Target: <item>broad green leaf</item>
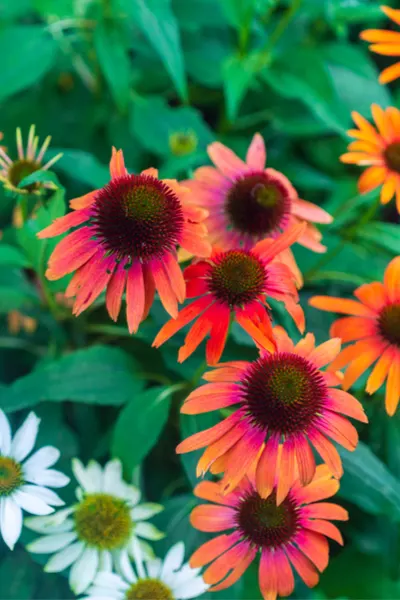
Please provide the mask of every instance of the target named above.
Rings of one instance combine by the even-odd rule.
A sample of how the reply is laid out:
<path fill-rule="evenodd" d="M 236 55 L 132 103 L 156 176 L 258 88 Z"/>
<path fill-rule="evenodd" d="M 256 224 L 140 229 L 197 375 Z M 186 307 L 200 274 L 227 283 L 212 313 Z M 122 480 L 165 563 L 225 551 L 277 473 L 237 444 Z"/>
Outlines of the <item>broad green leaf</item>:
<path fill-rule="evenodd" d="M 57 187 L 61 186 L 55 173 L 45 170 L 38 170 L 23 178 L 18 185 L 19 188 L 23 188 L 36 183 L 50 183 Z"/>
<path fill-rule="evenodd" d="M 339 492 L 340 496 L 362 508 L 366 512 L 377 515 L 385 514 L 395 521 L 400 521 L 400 481 L 393 476 L 384 464 L 371 450 L 368 446 L 360 441 L 354 453 L 339 449 L 343 463 L 344 471 Z"/>
<path fill-rule="evenodd" d="M 370 119 L 371 104 L 376 103 L 383 107 L 391 105 L 391 96 L 387 86 L 382 86 L 378 81 L 378 71 L 367 48 L 359 47 L 346 43 L 333 43 L 324 46 L 322 55 L 328 69 L 338 101 L 343 107 L 347 107 L 349 115 L 353 109 Z"/>
<path fill-rule="evenodd" d="M 18 310 L 29 309 L 33 306 L 38 304 L 38 300 L 37 291 L 32 284 L 28 281 L 23 272 L 8 265 L 4 265 L 0 270 L 0 314 L 4 314 L 14 310 Z"/>
<path fill-rule="evenodd" d="M 183 440 L 192 435 L 199 432 L 214 426 L 220 421 L 218 411 L 195 415 L 180 414 L 180 429 L 181 439 Z M 196 466 L 198 461 L 204 450 L 199 450 L 188 453 L 180 454 L 180 457 L 185 471 L 191 485 L 195 487 L 200 480 L 196 477 Z M 211 474 L 207 473 L 204 478 L 209 479 Z"/>
<path fill-rule="evenodd" d="M 99 188 L 105 185 L 110 179 L 110 175 L 108 167 L 104 165 L 92 154 L 82 150 L 58 148 L 57 149 L 51 148 L 46 154 L 51 158 L 60 152 L 63 154 L 62 159 L 55 165 L 56 169 L 62 172 L 72 178 L 78 180 L 91 188 Z"/>
<path fill-rule="evenodd" d="M 261 75 L 271 87 L 285 98 L 292 98 L 304 102 L 313 113 L 317 117 L 334 131 L 344 136 L 350 122 L 350 114 L 347 108 L 338 99 L 329 70 L 321 55 L 321 52 L 314 48 L 299 47 L 294 50 L 291 46 L 286 54 L 276 59 L 271 66 L 263 69 Z"/>
<path fill-rule="evenodd" d="M 257 72 L 259 61 L 259 53 L 254 53 L 243 57 L 233 56 L 226 60 L 223 66 L 223 82 L 227 107 L 227 116 L 230 121 L 234 121 L 239 110 L 240 105 L 254 78 Z"/>
<path fill-rule="evenodd" d="M 362 242 L 364 242 L 369 245 L 371 244 L 385 249 L 394 255 L 400 255 L 400 236 L 399 225 L 387 223 L 374 222 L 360 227 L 358 234 L 358 239 Z"/>
<path fill-rule="evenodd" d="M 175 17 L 171 9 L 171 4 L 170 0 L 132 0 L 132 4 L 131 9 L 135 18 L 136 25 L 140 28 L 142 32 L 159 56 L 168 72 L 182 100 L 187 101 L 187 84 L 184 67 L 183 56 L 178 25 Z"/>
<path fill-rule="evenodd" d="M 94 35 L 94 42 L 98 60 L 104 76 L 110 89 L 112 95 L 117 105 L 122 112 L 126 111 L 128 107 L 130 96 L 131 72 L 131 67 L 127 52 L 127 48 L 124 42 L 122 32 L 112 23 L 104 22 L 97 25 Z"/>
<path fill-rule="evenodd" d="M 89 348 L 76 351 L 48 363 L 0 390 L 0 406 L 5 410 L 10 412 L 34 406 L 40 402 L 46 400 L 59 402 L 67 400 L 91 404 L 110 405 L 118 405 L 129 401 L 143 389 L 143 380 L 136 376 L 136 364 L 130 356 L 120 349 L 104 346 L 94 346 Z"/>
<path fill-rule="evenodd" d="M 39 574 L 28 553 L 23 548 L 18 548 L 12 553 L 7 554 L 0 563 L 0 597 L 9 600 L 19 600 L 22 598 L 34 598 L 35 584 L 38 574 Z"/>
<path fill-rule="evenodd" d="M 21 268 L 28 267 L 30 263 L 19 249 L 13 246 L 0 242 L 0 266 L 6 265 L 10 266 L 21 267 Z"/>
<path fill-rule="evenodd" d="M 0 54 L 2 58 L 2 82 L 0 88 L 0 101 L 4 101 L 8 97 L 40 80 L 52 67 L 57 55 L 57 45 L 49 33 L 40 25 L 20 25 L 1 29 L 0 34 Z"/>
<path fill-rule="evenodd" d="M 121 459 L 125 471 L 130 478 L 135 466 L 139 465 L 155 444 L 168 418 L 171 399 L 171 395 L 174 391 L 174 387 L 156 387 L 137 394 L 133 395 L 129 402 L 121 411 L 113 431 L 111 449 L 113 456 Z"/>

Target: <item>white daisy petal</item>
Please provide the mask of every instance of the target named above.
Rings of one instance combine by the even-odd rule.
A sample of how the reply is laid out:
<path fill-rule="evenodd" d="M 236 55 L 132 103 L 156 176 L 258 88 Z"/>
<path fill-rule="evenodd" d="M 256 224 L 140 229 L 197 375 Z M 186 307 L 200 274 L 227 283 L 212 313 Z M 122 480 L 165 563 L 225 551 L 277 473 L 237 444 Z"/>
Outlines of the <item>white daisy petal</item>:
<path fill-rule="evenodd" d="M 131 564 L 127 550 L 123 549 L 117 553 L 115 558 L 116 566 L 117 570 L 124 579 L 130 583 L 134 583 L 137 581 L 137 577 Z"/>
<path fill-rule="evenodd" d="M 54 492 L 48 488 L 35 485 L 24 485 L 19 489 L 22 491 L 30 494 L 36 496 L 48 504 L 52 506 L 62 506 L 66 503 Z"/>
<path fill-rule="evenodd" d="M 22 509 L 31 514 L 43 516 L 53 513 L 55 509 L 42 500 L 38 497 L 31 494 L 25 492 L 20 489 L 19 488 L 12 496 L 13 499 Z"/>
<path fill-rule="evenodd" d="M 135 534 L 144 538 L 154 541 L 162 539 L 165 537 L 165 534 L 159 531 L 155 526 L 150 523 L 144 522 L 139 522 L 136 526 L 134 530 Z"/>
<path fill-rule="evenodd" d="M 131 552 L 135 562 L 136 569 L 138 574 L 138 578 L 146 578 L 147 576 L 144 568 L 143 559 L 143 554 L 139 543 L 137 539 L 133 538 L 131 542 Z"/>
<path fill-rule="evenodd" d="M 29 455 L 33 448 L 35 443 L 38 431 L 40 420 L 33 412 L 30 412 L 22 425 L 16 432 L 12 441 L 10 454 L 16 461 L 21 462 Z"/>
<path fill-rule="evenodd" d="M 87 491 L 102 491 L 102 481 L 103 477 L 102 470 L 100 466 L 96 461 L 93 460 L 89 462 L 86 470 L 86 474 L 89 481 L 90 479 L 90 489 L 87 489 Z"/>
<path fill-rule="evenodd" d="M 196 578 L 179 587 L 173 589 L 174 597 L 178 600 L 186 600 L 192 598 L 196 598 L 202 594 L 207 590 L 209 586 L 205 583 L 202 577 L 196 577 Z"/>
<path fill-rule="evenodd" d="M 89 491 L 91 486 L 90 485 L 90 481 L 88 478 L 86 469 L 80 460 L 75 457 L 72 461 L 72 470 L 75 477 L 80 485 L 85 491 Z"/>
<path fill-rule="evenodd" d="M 162 580 L 168 574 L 181 568 L 184 558 L 184 554 L 185 550 L 183 542 L 179 542 L 172 546 L 169 550 L 164 560 L 161 573 Z"/>
<path fill-rule="evenodd" d="M 99 554 L 97 549 L 91 548 L 86 548 L 82 554 L 72 567 L 69 576 L 69 581 L 72 591 L 77 595 L 82 594 L 90 585 L 94 579 L 97 571 L 99 560 Z"/>
<path fill-rule="evenodd" d="M 0 501 L 0 530 L 4 541 L 11 550 L 13 550 L 15 544 L 20 536 L 22 528 L 22 509 L 9 497 L 3 497 Z"/>
<path fill-rule="evenodd" d="M 73 521 L 69 519 L 66 519 L 62 522 L 58 524 L 54 524 L 54 518 L 59 516 L 57 512 L 49 517 L 31 517 L 24 520 L 24 525 L 29 529 L 38 533 L 46 534 L 53 533 L 63 533 L 69 531 L 73 528 Z"/>
<path fill-rule="evenodd" d="M 107 572 L 99 572 L 96 576 L 94 581 L 94 585 L 100 588 L 108 588 L 110 592 L 114 590 L 119 591 L 125 591 L 130 587 L 122 578 L 122 577 L 116 574 Z"/>
<path fill-rule="evenodd" d="M 99 571 L 106 572 L 111 572 L 113 568 L 113 562 L 111 553 L 108 551 L 103 551 L 100 553 L 99 562 Z"/>
<path fill-rule="evenodd" d="M 0 408 L 0 453 L 7 456 L 10 454 L 11 444 L 11 428 L 8 420 L 4 412 Z"/>
<path fill-rule="evenodd" d="M 180 586 L 187 583 L 189 581 L 198 576 L 201 570 L 200 568 L 192 569 L 187 562 L 174 576 L 174 586 Z"/>
<path fill-rule="evenodd" d="M 66 486 L 70 480 L 67 476 L 60 472 L 52 469 L 48 469 L 39 471 L 29 469 L 28 473 L 25 469 L 25 478 L 28 482 L 43 486 L 48 486 L 58 488 Z"/>
<path fill-rule="evenodd" d="M 146 563 L 146 567 L 148 574 L 150 578 L 154 578 L 156 579 L 160 577 L 161 570 L 162 566 L 162 562 L 160 558 L 155 558 L 155 559 L 147 561 Z"/>
<path fill-rule="evenodd" d="M 148 519 L 164 510 L 164 508 L 162 505 L 154 503 L 143 503 L 134 507 L 131 512 L 132 517 L 134 521 L 139 521 L 143 520 Z"/>
<path fill-rule="evenodd" d="M 140 547 L 144 560 L 153 560 L 155 557 L 154 551 L 151 545 L 147 542 L 146 542 L 142 539 L 138 539 Z"/>
<path fill-rule="evenodd" d="M 45 446 L 37 451 L 24 463 L 23 468 L 25 473 L 38 470 L 39 471 L 46 469 L 55 464 L 58 460 L 60 456 L 60 452 L 57 448 L 50 446 Z"/>
<path fill-rule="evenodd" d="M 28 551 L 39 554 L 53 553 L 69 545 L 78 538 L 75 532 L 68 532 L 53 535 L 49 535 L 39 538 L 28 545 L 27 546 Z"/>
<path fill-rule="evenodd" d="M 80 541 L 71 545 L 57 553 L 52 556 L 45 566 L 43 571 L 50 573 L 57 572 L 61 572 L 68 567 L 77 560 L 82 554 L 86 546 Z"/>
<path fill-rule="evenodd" d="M 88 600 L 89 598 L 93 598 L 101 600 L 107 600 L 108 598 L 112 600 L 124 600 L 125 596 L 124 592 L 119 592 L 115 590 L 112 590 L 108 588 L 104 588 L 97 586 L 91 586 L 87 592 L 88 595 L 85 596 L 85 600 Z"/>
<path fill-rule="evenodd" d="M 141 497 L 141 493 L 139 489 L 133 485 L 129 485 L 125 484 L 124 495 L 129 500 L 133 507 L 139 503 Z"/>
<path fill-rule="evenodd" d="M 102 486 L 102 490 L 107 493 L 115 493 L 116 486 L 119 486 L 122 481 L 122 466 L 120 460 L 114 459 L 106 464 L 104 468 Z"/>

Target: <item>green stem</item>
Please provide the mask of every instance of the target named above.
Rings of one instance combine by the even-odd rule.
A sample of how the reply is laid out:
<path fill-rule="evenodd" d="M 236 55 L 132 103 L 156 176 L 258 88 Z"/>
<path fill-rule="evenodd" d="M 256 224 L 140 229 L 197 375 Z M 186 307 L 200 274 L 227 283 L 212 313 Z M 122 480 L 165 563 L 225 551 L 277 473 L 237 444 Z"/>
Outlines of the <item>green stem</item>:
<path fill-rule="evenodd" d="M 275 47 L 299 8 L 303 0 L 292 0 L 291 4 L 284 13 L 281 19 L 278 23 L 276 27 L 269 37 L 266 43 L 262 52 L 263 62 L 268 62 L 273 49 Z"/>
<path fill-rule="evenodd" d="M 53 295 L 48 287 L 48 283 L 46 278 L 44 274 L 44 265 L 45 253 L 47 242 L 43 241 L 41 246 L 39 260 L 38 276 L 41 284 L 41 288 L 47 304 L 55 320 L 58 320 L 58 316 L 59 308 L 53 296 Z"/>

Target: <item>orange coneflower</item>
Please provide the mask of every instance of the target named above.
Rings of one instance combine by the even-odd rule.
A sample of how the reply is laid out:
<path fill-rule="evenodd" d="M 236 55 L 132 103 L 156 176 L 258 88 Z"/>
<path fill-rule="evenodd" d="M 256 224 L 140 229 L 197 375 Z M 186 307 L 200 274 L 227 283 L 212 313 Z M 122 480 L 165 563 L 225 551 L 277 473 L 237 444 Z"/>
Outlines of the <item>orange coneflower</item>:
<path fill-rule="evenodd" d="M 356 164 L 368 167 L 359 178 L 358 186 L 361 193 L 366 193 L 382 185 L 380 196 L 382 204 L 386 204 L 396 195 L 397 210 L 400 214 L 400 112 L 397 108 L 391 107 L 384 109 L 373 103 L 371 109 L 376 128 L 357 112 L 352 113 L 353 119 L 359 129 L 352 129 L 347 133 L 358 140 L 349 144 L 348 151 L 340 157 L 341 161 L 348 164 Z"/>
<path fill-rule="evenodd" d="M 310 300 L 311 306 L 331 312 L 343 313 L 351 316 L 339 319 L 331 326 L 331 335 L 339 336 L 343 342 L 357 342 L 343 349 L 331 367 L 340 369 L 348 365 L 343 381 L 343 387 L 347 389 L 377 360 L 367 382 L 366 390 L 370 395 L 377 391 L 387 378 L 385 404 L 389 416 L 395 413 L 400 397 L 400 255 L 390 262 L 385 271 L 384 283 L 376 282 L 362 285 L 353 292 L 357 300 L 336 298 L 324 296 L 316 296 Z"/>
<path fill-rule="evenodd" d="M 39 170 L 47 170 L 57 161 L 63 156 L 61 152 L 45 163 L 43 163 L 43 158 L 51 140 L 51 136 L 47 136 L 40 149 L 38 149 L 39 137 L 35 135 L 35 127 L 33 124 L 29 130 L 27 145 L 26 149 L 24 149 L 21 131 L 18 127 L 16 131 L 16 140 L 18 157 L 12 160 L 4 148 L 0 146 L 0 179 L 4 184 L 5 188 L 19 194 L 39 194 L 42 188 L 51 188 L 55 186 L 50 183 L 36 183 L 20 188 L 18 186 L 24 178 Z"/>
<path fill-rule="evenodd" d="M 194 172 L 194 180 L 185 182 L 193 191 L 197 205 L 205 208 L 210 212 L 206 222 L 211 242 L 224 250 L 240 248 L 248 250 L 259 241 L 268 237 L 275 237 L 300 221 L 307 224 L 297 242 L 302 245 L 316 252 L 324 252 L 327 248 L 320 243 L 322 236 L 312 223 L 330 223 L 333 219 L 326 211 L 310 202 L 300 199 L 292 184 L 282 173 L 271 168 L 265 168 L 266 160 L 266 151 L 264 141 L 260 134 L 255 134 L 247 152 L 246 161 L 241 160 L 234 152 L 217 141 L 208 146 L 208 153 L 216 168 L 209 166 L 201 167 Z M 302 277 L 296 266 L 291 250 L 287 249 L 280 258 L 295 269 L 300 283 Z"/>
<path fill-rule="evenodd" d="M 186 414 L 196 414 L 235 406 L 234 412 L 214 427 L 193 435 L 178 445 L 177 453 L 189 452 L 208 446 L 197 465 L 198 477 L 222 460 L 224 475 L 221 488 L 226 492 L 232 491 L 252 464 L 256 463 L 256 487 L 261 496 L 266 497 L 271 493 L 278 470 L 277 499 L 279 505 L 291 487 L 297 468 L 303 485 L 309 483 L 315 473 L 315 461 L 311 446 L 314 446 L 336 477 L 340 477 L 343 472 L 340 457 L 330 438 L 350 451 L 355 449 L 358 439 L 357 431 L 344 415 L 363 421 L 367 420 L 361 405 L 355 398 L 346 392 L 334 388 L 340 383 L 340 378 L 333 373 L 322 372 L 321 368 L 330 363 L 340 352 L 340 340 L 334 338 L 316 348 L 313 334 L 309 334 L 295 346 L 282 328 L 275 328 L 274 332 L 277 342 L 277 350 L 272 353 L 263 352 L 259 358 L 252 362 L 239 361 L 220 364 L 216 370 L 203 376 L 210 382 L 190 394 L 180 410 Z M 282 464 L 277 464 L 278 447 L 282 444 Z"/>
<path fill-rule="evenodd" d="M 252 474 L 244 478 L 235 491 L 227 495 L 222 494 L 219 484 L 211 482 L 200 482 L 193 492 L 200 498 L 211 502 L 194 507 L 191 516 L 191 524 L 201 531 L 221 534 L 204 544 L 191 556 L 190 565 L 195 568 L 209 565 L 203 575 L 204 581 L 212 586 L 211 591 L 223 590 L 234 584 L 243 574 L 256 557 L 260 554 L 259 571 L 259 583 L 262 596 L 266 600 L 275 600 L 277 596 L 289 596 L 294 590 L 293 568 L 308 587 L 314 587 L 319 581 L 318 571 L 323 572 L 329 561 L 329 547 L 327 537 L 343 545 L 342 533 L 330 520 L 348 520 L 348 512 L 340 506 L 329 502 L 318 502 L 334 495 L 339 487 L 338 481 L 334 479 L 325 465 L 319 465 L 310 484 L 302 488 L 298 481 L 294 483 L 283 503 L 277 506 L 275 489 L 267 500 L 258 495 Z"/>
<path fill-rule="evenodd" d="M 52 237 L 63 233 L 72 227 L 77 228 L 61 241 L 50 256 L 48 269 L 46 274 L 49 279 L 58 279 L 69 273 L 75 272 L 66 291 L 66 297 L 76 297 L 73 312 L 77 316 L 93 302 L 106 287 L 106 307 L 112 319 L 116 320 L 120 311 L 122 297 L 126 288 L 127 319 L 130 332 L 136 332 L 140 323 L 148 313 L 156 289 L 165 308 L 171 316 L 178 316 L 177 303 L 185 299 L 185 283 L 177 261 L 176 250 L 178 245 L 199 256 L 208 256 L 211 248 L 206 238 L 206 229 L 202 222 L 206 213 L 186 201 L 191 192 L 173 180 L 160 180 L 156 169 L 148 169 L 139 175 L 129 174 L 125 167 L 122 151 L 116 151 L 114 147 L 110 164 L 111 181 L 104 187 L 71 202 L 72 212 L 58 219 L 39 234 L 40 238 Z"/>
<path fill-rule="evenodd" d="M 268 297 L 282 301 L 296 323 L 300 331 L 304 331 L 304 314 L 298 302 L 298 294 L 294 281 L 295 276 L 288 266 L 275 259 L 297 239 L 304 230 L 305 224 L 297 224 L 275 240 L 269 239 L 260 242 L 251 250 L 238 249 L 221 252 L 215 249 L 209 261 L 196 262 L 185 269 L 184 274 L 187 284 L 187 298 L 198 298 L 180 312 L 177 318 L 166 323 L 155 338 L 153 345 L 158 347 L 186 325 L 197 318 L 187 335 L 178 355 L 179 362 L 184 361 L 195 350 L 208 334 L 210 335 L 206 348 L 206 356 L 208 364 L 215 364 L 220 358 L 224 349 L 232 316 L 246 332 L 248 332 L 261 347 L 272 350 L 274 346 L 273 336 L 267 301 Z"/>
<path fill-rule="evenodd" d="M 400 32 L 385 30 L 370 29 L 363 31 L 360 35 L 361 39 L 371 43 L 370 50 L 378 54 L 388 56 L 400 56 Z M 400 61 L 383 70 L 380 75 L 379 82 L 385 84 L 397 79 L 400 75 Z M 398 25 L 400 25 L 400 10 L 391 8 L 386 6 L 381 6 L 381 9 L 385 14 L 388 17 Z"/>

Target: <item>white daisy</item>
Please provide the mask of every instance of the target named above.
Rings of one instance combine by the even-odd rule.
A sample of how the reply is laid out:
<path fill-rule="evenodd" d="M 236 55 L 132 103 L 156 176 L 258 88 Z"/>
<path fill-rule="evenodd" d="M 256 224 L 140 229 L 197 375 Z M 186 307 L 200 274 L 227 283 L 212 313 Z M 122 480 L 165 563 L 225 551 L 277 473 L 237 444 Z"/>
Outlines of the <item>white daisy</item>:
<path fill-rule="evenodd" d="M 135 554 L 136 572 L 128 560 L 120 564 L 119 575 L 105 571 L 98 573 L 92 585 L 88 590 L 85 600 L 133 600 L 137 599 L 148 600 L 180 600 L 196 598 L 205 592 L 208 588 L 200 574 L 200 569 L 192 569 L 188 563 L 183 564 L 184 556 L 184 542 L 178 542 L 168 552 L 164 560 L 156 559 L 147 561 L 144 565 L 139 548 Z"/>
<path fill-rule="evenodd" d="M 61 506 L 65 503 L 51 490 L 47 486 L 58 488 L 68 484 L 69 478 L 60 472 L 49 468 L 59 459 L 60 451 L 50 445 L 37 450 L 29 459 L 25 460 L 34 448 L 40 420 L 32 411 L 12 438 L 10 424 L 4 412 L 0 408 L 0 533 L 8 547 L 13 550 L 15 544 L 19 538 L 22 530 L 23 510 L 35 515 L 47 515 L 55 511 L 54 506 Z"/>
<path fill-rule="evenodd" d="M 144 521 L 163 510 L 162 505 L 151 503 L 139 504 L 141 494 L 137 488 L 124 482 L 122 476 L 122 467 L 119 460 L 113 460 L 107 463 L 103 470 L 97 462 L 91 461 L 86 469 L 78 459 L 74 459 L 72 463 L 74 474 L 80 485 L 77 489 L 78 503 L 49 517 L 34 518 L 27 520 L 26 524 L 30 529 L 46 535 L 28 545 L 27 549 L 34 553 L 55 553 L 46 564 L 45 572 L 59 572 L 71 566 L 69 577 L 70 585 L 75 594 L 82 594 L 93 581 L 98 572 L 118 568 L 129 561 L 129 555 L 133 556 L 137 545 L 146 557 L 153 558 L 153 550 L 142 538 L 149 540 L 158 540 L 165 536 L 156 527 Z"/>

